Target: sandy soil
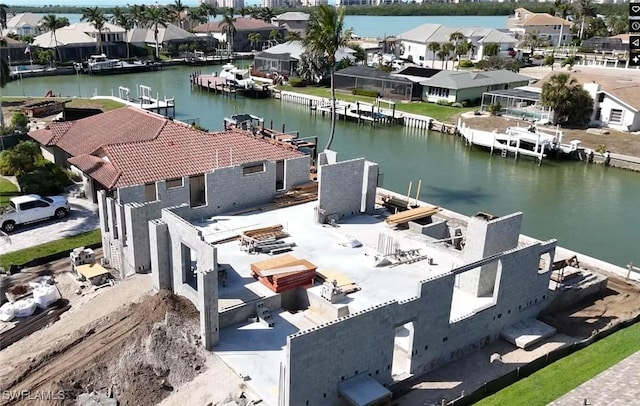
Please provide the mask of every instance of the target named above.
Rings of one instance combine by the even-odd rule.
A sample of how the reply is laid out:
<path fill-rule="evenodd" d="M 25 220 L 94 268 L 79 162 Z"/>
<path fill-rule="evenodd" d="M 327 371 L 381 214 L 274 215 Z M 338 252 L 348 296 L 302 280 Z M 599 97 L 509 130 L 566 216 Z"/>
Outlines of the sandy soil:
<path fill-rule="evenodd" d="M 582 129 L 562 129 L 564 135 L 563 142 L 567 143 L 572 140 L 577 139 L 582 141 L 581 146 L 587 148 L 597 150 L 600 146 L 604 146 L 604 149 L 616 153 L 640 157 L 640 135 L 631 133 L 627 133 L 606 129 L 610 133 L 602 135 L 590 133 Z M 461 119 L 469 126 L 475 129 L 490 131 L 496 130 L 499 132 L 505 131 L 507 127 L 520 125 L 522 127 L 530 126 L 531 122 L 515 119 L 493 116 L 467 116 Z M 459 115 L 454 118 L 457 123 Z M 552 126 L 548 127 L 553 130 Z"/>

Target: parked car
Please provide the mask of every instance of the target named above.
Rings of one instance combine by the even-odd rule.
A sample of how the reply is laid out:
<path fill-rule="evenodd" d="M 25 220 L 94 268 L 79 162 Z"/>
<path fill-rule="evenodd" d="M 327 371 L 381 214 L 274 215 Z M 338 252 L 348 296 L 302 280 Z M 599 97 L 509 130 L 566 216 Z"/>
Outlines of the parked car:
<path fill-rule="evenodd" d="M 11 198 L 9 205 L 0 215 L 0 221 L 1 227 L 4 232 L 9 233 L 15 230 L 16 226 L 48 219 L 53 217 L 60 219 L 65 218 L 68 214 L 70 210 L 70 206 L 67 200 L 64 196 L 56 196 L 44 197 L 34 194 L 30 194 Z"/>

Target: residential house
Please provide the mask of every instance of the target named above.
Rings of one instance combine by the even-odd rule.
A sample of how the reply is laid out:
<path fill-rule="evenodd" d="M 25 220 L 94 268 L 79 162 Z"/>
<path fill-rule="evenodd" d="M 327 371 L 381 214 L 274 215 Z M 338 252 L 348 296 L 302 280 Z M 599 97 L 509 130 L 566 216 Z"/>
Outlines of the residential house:
<path fill-rule="evenodd" d="M 594 102 L 593 110 L 590 125 L 610 128 L 621 131 L 630 132 L 640 131 L 640 74 L 628 69 L 624 75 L 615 76 L 583 70 L 579 72 L 572 72 L 571 77 L 576 79 L 590 94 Z M 553 73 L 537 82 L 534 86 L 540 88 L 552 77 Z"/>
<path fill-rule="evenodd" d="M 608 37 L 603 37 L 595 36 L 584 40 L 581 44 L 581 48 L 602 52 L 625 52 L 629 50 L 629 40 L 630 34 L 626 33 Z"/>
<path fill-rule="evenodd" d="M 534 13 L 522 8 L 517 8 L 513 16 L 508 19 L 507 24 L 509 30 L 517 39 L 522 40 L 529 34 L 537 33 L 541 39 L 546 40 L 551 46 L 558 46 L 571 44 L 573 37 L 571 30 L 573 23 L 560 17 L 553 16 L 547 13 Z"/>
<path fill-rule="evenodd" d="M 14 64 L 18 62 L 24 62 L 29 63 L 33 57 L 31 47 L 28 43 L 13 39 L 9 37 L 1 37 L 5 44 L 4 46 L 0 47 L 0 58 L 4 58 L 6 60 L 11 64 Z"/>
<path fill-rule="evenodd" d="M 170 52 L 176 52 L 181 44 L 198 42 L 206 40 L 195 35 L 171 23 L 167 23 L 166 26 L 158 26 L 158 43 L 161 49 Z M 134 28 L 128 32 L 127 42 L 132 45 L 144 47 L 150 47 L 155 49 L 155 40 L 154 29 L 150 28 Z M 211 40 L 216 41 L 213 39 L 208 39 Z"/>
<path fill-rule="evenodd" d="M 474 61 L 483 60 L 484 52 L 484 46 L 489 43 L 494 43 L 498 44 L 502 53 L 506 55 L 516 45 L 517 41 L 514 37 L 507 33 L 494 29 L 478 27 L 447 27 L 440 24 L 427 23 L 400 34 L 396 37 L 397 47 L 397 56 L 423 66 L 440 67 L 444 68 L 437 54 L 429 50 L 429 45 L 433 43 L 443 44 L 449 42 L 453 33 L 461 33 L 471 44 L 470 54 L 462 57 Z"/>
<path fill-rule="evenodd" d="M 304 36 L 308 27 L 308 23 L 310 15 L 306 13 L 300 12 L 287 12 L 279 15 L 273 19 L 273 23 L 283 28 L 288 32 L 294 32 L 300 35 L 300 36 Z"/>
<path fill-rule="evenodd" d="M 97 38 L 99 34 L 95 27 L 91 23 L 85 22 L 80 22 L 55 30 L 55 38 L 52 32 L 47 32 L 35 37 L 32 45 L 42 48 L 52 49 L 56 48 L 62 60 L 74 60 L 79 61 L 87 59 L 92 54 L 100 53 Z M 101 35 L 103 53 L 109 56 L 121 56 L 126 54 L 125 39 L 125 30 L 118 26 L 108 23 L 106 23 Z"/>
<path fill-rule="evenodd" d="M 20 36 L 35 36 L 41 33 L 40 23 L 42 19 L 42 16 L 34 13 L 19 13 L 8 19 L 6 24 L 6 28 L 2 31 L 2 35 L 14 34 Z"/>
<path fill-rule="evenodd" d="M 235 32 L 233 35 L 233 52 L 249 52 L 253 50 L 254 46 L 249 39 L 249 35 L 253 33 L 259 33 L 261 40 L 256 46 L 260 47 L 264 44 L 268 43 L 272 31 L 277 29 L 282 40 L 286 35 L 286 29 L 274 25 L 261 20 L 252 18 L 238 17 L 235 23 Z M 227 40 L 224 32 L 222 20 L 198 25 L 194 29 L 195 34 L 201 36 L 212 36 L 220 42 L 226 42 Z"/>
<path fill-rule="evenodd" d="M 424 80 L 420 83 L 423 87 L 422 99 L 425 101 L 434 102 L 445 101 L 453 103 L 466 101 L 468 103 L 473 103 L 479 101 L 482 97 L 484 92 L 501 89 L 511 89 L 516 87 L 528 85 L 533 78 L 526 76 L 507 70 L 498 70 L 494 71 L 483 71 L 479 72 L 461 71 L 442 71 L 437 73 L 428 79 Z"/>
<path fill-rule="evenodd" d="M 377 92 L 379 96 L 390 99 L 410 101 L 416 99 L 420 99 L 422 86 L 404 77 L 394 75 L 375 68 L 363 65 L 353 65 L 335 72 L 334 83 L 336 89 L 350 92 L 354 89 L 363 89 Z"/>
<path fill-rule="evenodd" d="M 306 51 L 301 41 L 290 41 L 274 46 L 256 54 L 254 60 L 254 66 L 256 70 L 267 73 L 278 72 L 279 74 L 288 76 L 295 75 L 300 56 Z M 354 59 L 353 54 L 355 51 L 346 47 L 340 49 L 336 54 L 336 60 L 339 61 L 345 58 Z"/>

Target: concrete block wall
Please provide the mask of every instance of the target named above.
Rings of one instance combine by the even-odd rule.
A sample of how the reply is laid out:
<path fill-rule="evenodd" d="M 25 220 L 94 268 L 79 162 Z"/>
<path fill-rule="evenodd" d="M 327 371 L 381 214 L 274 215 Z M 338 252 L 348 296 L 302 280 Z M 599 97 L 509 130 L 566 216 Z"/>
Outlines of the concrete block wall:
<path fill-rule="evenodd" d="M 318 208 L 323 211 L 326 216 L 336 216 L 338 219 L 359 214 L 362 207 L 365 158 L 358 159 L 320 166 L 318 170 L 319 187 L 318 204 Z"/>
<path fill-rule="evenodd" d="M 246 323 L 249 318 L 257 316 L 256 302 L 263 301 L 266 308 L 271 311 L 274 312 L 282 308 L 282 294 L 278 294 L 267 297 L 263 297 L 240 304 L 239 305 L 224 309 L 220 309 L 219 316 L 219 322 L 220 328 L 223 328 L 237 324 Z"/>
<path fill-rule="evenodd" d="M 122 247 L 124 272 L 127 275 L 134 273 L 142 273 L 151 271 L 150 244 L 148 222 L 158 217 L 158 213 L 160 208 L 160 202 L 156 201 L 147 203 L 128 203 L 124 205 L 124 215 L 127 238 L 127 245 Z"/>
<path fill-rule="evenodd" d="M 136 186 L 123 187 L 117 189 L 117 199 L 118 203 L 123 204 L 135 202 L 144 203 L 145 201 L 145 185 L 134 185 Z"/>
<path fill-rule="evenodd" d="M 184 257 L 183 245 L 188 247 L 196 255 L 197 263 L 197 290 L 194 304 L 200 312 L 201 332 L 204 344 L 207 349 L 212 349 L 219 341 L 218 286 L 217 251 L 215 247 L 204 241 L 201 232 L 188 222 L 168 209 L 163 209 L 161 213 L 162 217 L 162 223 L 166 224 L 168 232 L 169 249 L 171 261 L 170 262 L 174 293 L 184 296 L 194 302 L 193 288 L 186 284 L 184 278 L 183 263 L 192 259 Z"/>
<path fill-rule="evenodd" d="M 288 190 L 295 186 L 309 182 L 310 166 L 310 156 L 302 156 L 298 158 L 289 159 L 285 161 L 285 189 Z"/>
<path fill-rule="evenodd" d="M 515 213 L 510 215 L 488 220 L 478 216 L 473 216 L 468 219 L 466 243 L 464 251 L 464 259 L 467 264 L 516 247 L 518 243 L 522 221 L 522 213 Z M 467 272 L 460 276 L 460 288 L 478 297 L 492 295 L 496 277 L 496 262 L 481 267 L 471 272 Z"/>
<path fill-rule="evenodd" d="M 370 214 L 374 211 L 377 188 L 378 179 L 379 173 L 379 168 L 378 164 L 369 161 L 365 161 L 364 167 L 365 177 L 364 182 L 363 195 L 364 195 L 362 211 Z"/>
<path fill-rule="evenodd" d="M 291 335 L 287 339 L 287 365 L 285 373 L 285 404 L 290 406 L 305 405 L 316 406 L 341 405 L 341 401 L 338 397 L 338 383 L 361 374 L 369 375 L 382 384 L 391 383 L 391 366 L 393 357 L 394 323 L 394 310 L 395 302 L 390 302 L 311 329 Z"/>
<path fill-rule="evenodd" d="M 169 207 L 178 206 L 185 203 L 188 204 L 190 198 L 189 181 L 189 177 L 182 177 L 182 186 L 173 188 L 167 188 L 166 181 L 163 180 L 156 182 L 157 197 L 162 203 L 162 207 Z"/>
<path fill-rule="evenodd" d="M 149 222 L 150 251 L 153 286 L 155 290 L 164 289 L 173 290 L 173 281 L 171 263 L 169 235 L 168 225 L 158 218 Z"/>

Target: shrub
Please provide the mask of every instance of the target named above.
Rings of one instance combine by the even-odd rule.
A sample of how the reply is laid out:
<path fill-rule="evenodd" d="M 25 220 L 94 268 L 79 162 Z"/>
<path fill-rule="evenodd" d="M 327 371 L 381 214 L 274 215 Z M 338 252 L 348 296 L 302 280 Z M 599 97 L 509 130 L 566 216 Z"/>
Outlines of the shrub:
<path fill-rule="evenodd" d="M 15 130 L 22 131 L 26 131 L 27 127 L 29 123 L 29 118 L 24 114 L 20 112 L 16 112 L 18 113 L 14 113 L 11 119 L 11 126 Z"/>
<path fill-rule="evenodd" d="M 374 90 L 358 88 L 354 88 L 352 91 L 352 95 L 357 95 L 376 98 L 380 95 L 379 94 L 378 92 Z"/>
<path fill-rule="evenodd" d="M 29 173 L 21 175 L 17 178 L 21 191 L 27 194 L 33 193 L 43 195 L 53 195 L 62 193 L 65 187 L 71 185 L 72 183 L 68 175 L 64 170 L 49 161 L 44 165 Z"/>
<path fill-rule="evenodd" d="M 459 67 L 462 68 L 470 68 L 474 66 L 474 64 L 472 61 L 468 60 L 460 60 L 458 64 Z"/>
<path fill-rule="evenodd" d="M 437 104 L 446 106 L 450 106 L 451 104 L 451 102 L 445 99 L 440 99 L 435 103 Z"/>
<path fill-rule="evenodd" d="M 464 103 L 461 103 L 457 102 L 450 105 L 453 107 L 460 108 L 465 107 Z"/>
<path fill-rule="evenodd" d="M 488 111 L 492 114 L 490 115 L 494 115 L 494 116 L 498 114 L 502 108 L 501 104 L 499 103 L 495 103 L 488 106 Z"/>
<path fill-rule="evenodd" d="M 305 87 L 305 83 L 303 79 L 295 77 L 291 77 L 293 78 L 289 78 L 288 83 L 293 87 Z"/>

